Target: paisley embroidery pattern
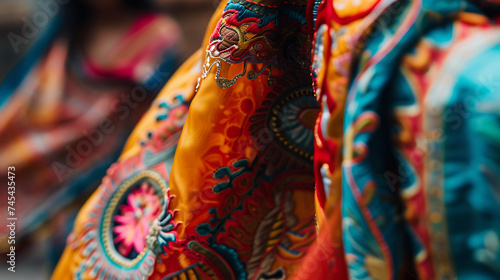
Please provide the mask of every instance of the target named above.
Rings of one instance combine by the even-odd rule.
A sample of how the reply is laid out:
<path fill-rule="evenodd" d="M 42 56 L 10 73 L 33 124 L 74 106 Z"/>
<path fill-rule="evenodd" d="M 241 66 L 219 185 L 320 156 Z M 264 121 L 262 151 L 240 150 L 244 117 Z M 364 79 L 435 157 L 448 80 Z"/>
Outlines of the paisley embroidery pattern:
<path fill-rule="evenodd" d="M 274 1 L 257 1 L 229 0 L 217 25 L 210 38 L 204 63 L 202 78 L 206 78 L 210 71 L 215 67 L 217 84 L 224 89 L 234 85 L 239 78 L 246 75 L 249 80 L 255 79 L 262 75 L 268 75 L 268 85 L 272 86 L 276 80 L 271 74 L 274 68 L 284 67 L 277 62 L 281 59 L 296 59 L 304 66 L 308 64 L 310 42 L 307 36 L 296 36 L 297 32 L 302 32 L 306 34 L 305 21 L 305 5 L 289 4 L 281 4 Z M 237 73 L 233 74 L 232 77 L 221 77 L 222 62 L 230 64 L 244 63 Z"/>
<path fill-rule="evenodd" d="M 271 86 L 274 84 L 274 79 L 271 75 L 273 68 L 273 64 L 268 64 L 263 67 L 259 70 L 251 70 L 247 71 L 247 67 L 255 66 L 246 62 L 248 61 L 243 62 L 243 67 L 242 72 L 237 74 L 232 78 L 224 78 L 220 76 L 221 68 L 221 62 L 219 59 L 215 59 L 207 53 L 204 64 L 202 78 L 206 78 L 214 66 L 216 67 L 216 73 L 215 77 L 218 86 L 224 89 L 234 85 L 239 78 L 246 76 L 249 80 L 253 80 L 259 77 L 260 75 L 265 74 L 268 76 L 268 85 Z"/>
<path fill-rule="evenodd" d="M 227 251 L 232 252 L 228 261 L 235 273 L 240 273 L 241 278 L 236 275 L 234 279 L 254 278 L 265 279 L 271 275 L 281 275 L 278 279 L 285 279 L 285 274 L 281 271 L 270 272 L 273 264 L 277 259 L 298 260 L 304 256 L 306 248 L 315 240 L 315 225 L 312 217 L 307 217 L 302 220 L 298 220 L 293 213 L 294 206 L 291 197 L 300 187 L 292 184 L 287 186 L 285 182 L 290 179 L 291 174 L 272 178 L 263 174 L 265 167 L 255 170 L 255 166 L 249 166 L 247 160 L 241 160 L 234 163 L 235 171 L 227 167 L 220 168 L 214 175 L 215 178 L 227 178 L 228 181 L 224 181 L 214 186 L 213 191 L 227 199 L 228 205 L 216 208 L 212 208 L 208 211 L 212 216 L 209 223 L 202 223 L 196 227 L 196 232 L 202 236 L 208 236 L 208 246 L 222 255 L 226 255 Z M 214 258 L 208 251 L 198 250 L 206 258 L 205 263 Z M 237 254 L 233 247 L 245 246 L 249 250 L 240 250 Z M 247 235 L 246 231 L 256 231 L 253 237 Z M 245 270 L 241 271 L 241 261 L 245 261 Z M 244 186 L 249 190 L 243 193 L 239 190 Z M 246 182 L 255 182 L 250 186 L 245 186 Z M 297 176 L 296 181 L 304 180 Z M 277 187 L 272 186 L 283 186 L 283 188 Z"/>
<path fill-rule="evenodd" d="M 255 115 L 250 118 L 251 125 L 250 130 L 255 138 L 271 139 L 274 145 L 263 148 L 261 152 L 265 154 L 265 158 L 272 158 L 275 165 L 280 166 L 279 161 L 279 154 L 275 148 L 283 150 L 299 159 L 312 162 L 314 143 L 314 136 L 313 131 L 315 123 L 315 119 L 319 111 L 318 104 L 310 87 L 299 87 L 284 93 L 280 92 L 280 87 L 275 87 L 275 92 L 269 93 L 259 110 Z"/>
<path fill-rule="evenodd" d="M 107 204 L 118 189 L 133 176 L 145 171 L 158 173 L 168 185 L 168 193 L 151 190 L 161 183 L 151 180 L 143 187 L 142 181 L 137 181 L 131 189 L 121 192 L 117 201 L 109 210 L 110 232 L 116 227 L 116 234 L 106 237 L 111 241 L 118 236 L 117 243 L 109 246 L 113 258 L 136 262 L 144 267 L 143 271 L 133 271 L 137 276 L 153 280 L 170 279 L 284 279 L 290 277 L 316 238 L 316 228 L 314 214 L 314 187 L 312 161 L 314 120 L 319 108 L 311 90 L 311 80 L 309 76 L 311 42 L 305 24 L 305 0 L 297 3 L 270 0 L 254 1 L 231 0 L 221 5 L 218 11 L 222 16 L 218 22 L 214 21 L 209 30 L 213 35 L 197 59 L 204 63 L 197 74 L 183 66 L 161 94 L 159 98 L 132 135 L 132 139 L 143 142 L 129 143 L 117 167 L 112 168 L 95 197 L 88 204 L 96 213 L 83 213 L 82 220 L 99 230 L 99 221 L 93 221 L 93 217 L 107 217 Z M 150 201 L 161 201 L 163 210 L 159 215 L 157 206 L 150 209 L 155 215 L 140 216 L 150 227 L 144 241 L 129 240 L 122 229 L 144 222 L 133 220 L 146 210 L 136 197 L 140 194 Z M 95 266 L 106 266 L 105 273 L 121 276 L 119 271 L 120 265 L 114 265 L 106 250 L 97 250 L 99 260 Z M 191 99 L 176 98 L 180 84 L 192 86 L 197 96 Z M 75 243 L 72 257 L 79 257 L 78 248 L 83 245 Z M 148 263 L 140 261 L 141 253 L 148 256 Z M 131 269 L 123 266 L 120 273 L 130 273 Z M 179 126 L 183 122 L 184 126 L 178 142 Z M 141 230 L 134 235 L 144 238 L 145 231 Z M 268 132 L 272 138 L 268 139 L 263 135 Z M 88 266 L 78 270 L 88 272 Z M 120 246 L 122 251 L 127 257 L 118 253 Z M 91 239 L 98 245 L 100 239 Z M 190 79 L 182 84 L 186 76 Z"/>
<path fill-rule="evenodd" d="M 305 24 L 305 18 L 297 13 L 298 6 L 289 6 L 290 10 L 278 5 L 273 7 L 268 6 L 264 7 L 257 2 L 238 0 L 230 0 L 226 6 L 220 20 L 211 37 L 211 40 L 208 46 L 208 50 L 212 57 L 221 59 L 230 64 L 235 64 L 245 60 L 254 63 L 277 62 L 278 49 L 282 41 L 282 34 L 278 31 L 279 19 L 284 16 L 289 18 L 298 20 L 300 24 Z"/>

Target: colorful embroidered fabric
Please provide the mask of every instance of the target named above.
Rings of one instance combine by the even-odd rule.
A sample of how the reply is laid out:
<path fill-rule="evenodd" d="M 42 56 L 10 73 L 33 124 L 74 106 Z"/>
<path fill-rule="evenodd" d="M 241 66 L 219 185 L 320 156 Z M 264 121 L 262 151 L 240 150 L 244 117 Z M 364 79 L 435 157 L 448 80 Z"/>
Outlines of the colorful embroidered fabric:
<path fill-rule="evenodd" d="M 100 188 L 81 211 L 62 260 L 53 275 L 53 279 L 245 279 L 500 279 L 500 202 L 498 190 L 499 97 L 495 90 L 499 30 L 492 9 L 485 13 L 481 1 L 383 1 L 315 1 L 303 2 L 230 0 L 221 4 L 210 24 L 203 49 L 183 66 L 164 89 L 152 109 L 132 134 L 119 162 L 110 169 Z M 149 220 L 149 233 L 144 230 L 144 220 Z M 313 41 L 312 53 L 309 57 L 310 37 Z M 163 206 L 159 215 L 158 200 Z M 316 197 L 312 194 L 315 181 Z"/>
<path fill-rule="evenodd" d="M 341 268 L 345 259 L 350 279 L 473 279 L 500 279 L 500 253 L 498 243 L 500 231 L 500 204 L 497 175 L 500 165 L 498 156 L 499 96 L 495 90 L 500 30 L 496 24 L 497 18 L 480 10 L 474 3 L 465 1 L 424 1 L 323 1 L 312 9 L 315 37 L 312 72 L 316 93 L 321 109 L 316 128 L 315 166 L 320 234 L 319 241 L 326 241 L 327 249 L 312 249 L 298 275 L 297 279 L 347 279 Z M 313 262 L 321 269 L 308 269 Z M 317 261 L 326 255 L 328 261 Z M 323 230 L 330 238 L 323 236 Z"/>
<path fill-rule="evenodd" d="M 116 160 L 127 136 L 176 67 L 175 46 L 180 36 L 177 25 L 165 16 L 154 14 L 144 14 L 138 18 L 110 51 L 106 65 L 93 61 L 74 46 L 60 29 L 62 23 L 57 16 L 35 45 L 36 49 L 30 52 L 25 60 L 6 80 L 0 88 L 2 103 L 0 115 L 0 168 L 6 170 L 8 166 L 14 166 L 17 176 L 15 181 L 17 185 L 16 202 L 17 231 L 19 240 L 79 195 L 90 187 L 95 188 L 111 163 Z M 0 218 L 5 219 L 7 214 L 7 192 L 0 195 L 2 201 Z M 7 228 L 1 228 L 0 239 L 8 235 Z"/>
<path fill-rule="evenodd" d="M 153 106 L 132 134 L 119 161 L 109 170 L 101 185 L 81 211 L 63 257 L 53 275 L 53 279 L 280 279 L 291 275 L 315 238 L 313 161 L 314 143 L 313 126 L 319 108 L 312 91 L 310 75 L 310 48 L 305 15 L 306 3 L 291 3 L 279 1 L 249 1 L 231 0 L 221 4 L 208 28 L 203 49 L 182 66 L 159 95 Z M 158 200 L 163 206 L 160 214 L 158 210 Z M 149 223 L 149 232 L 144 228 Z"/>

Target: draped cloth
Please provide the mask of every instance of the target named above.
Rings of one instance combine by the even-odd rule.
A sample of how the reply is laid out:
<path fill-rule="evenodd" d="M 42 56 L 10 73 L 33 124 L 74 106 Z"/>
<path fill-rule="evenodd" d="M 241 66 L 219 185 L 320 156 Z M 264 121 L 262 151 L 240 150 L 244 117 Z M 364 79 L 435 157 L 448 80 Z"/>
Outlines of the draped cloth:
<path fill-rule="evenodd" d="M 306 2 L 290 3 L 279 1 L 229 1 L 220 5 L 209 25 L 202 49 L 190 58 L 177 72 L 161 92 L 151 108 L 132 133 L 120 158 L 109 170 L 101 185 L 80 212 L 62 258 L 53 275 L 53 279 L 145 279 L 278 279 L 291 275 L 315 238 L 313 161 L 314 143 L 313 128 L 319 105 L 313 95 L 309 73 L 311 42 L 308 37 L 305 14 Z"/>
<path fill-rule="evenodd" d="M 10 166 L 15 167 L 16 203 L 17 230 L 19 241 L 62 208 L 83 193 L 95 190 L 110 164 L 116 160 L 127 136 L 176 67 L 175 45 L 180 36 L 177 25 L 169 18 L 155 14 L 145 14 L 138 17 L 119 40 L 106 51 L 106 61 L 95 61 L 74 45 L 62 28 L 60 18 L 56 17 L 28 54 L 25 61 L 8 76 L 0 88 L 2 103 L 0 115 L 0 169 L 5 170 Z M 7 191 L 0 195 L 2 201 L 0 218 L 7 218 Z M 1 228 L 0 233 L 2 237 L 8 235 L 7 228 Z M 7 172 L 2 172 L 2 179 L 7 180 Z"/>
<path fill-rule="evenodd" d="M 186 62 L 162 91 L 155 104 L 132 134 L 120 159 L 108 172 L 101 186 L 81 211 L 63 257 L 53 275 L 54 279 L 130 278 L 135 279 L 494 279 L 500 278 L 500 214 L 497 172 L 500 166 L 497 149 L 500 140 L 495 66 L 499 57 L 496 5 L 485 1 L 393 1 L 389 0 L 288 2 L 230 0 L 220 5 L 209 25 L 202 49 Z"/>
<path fill-rule="evenodd" d="M 497 149 L 499 141 L 498 95 L 495 90 L 496 72 L 494 68 L 500 58 L 495 1 L 424 1 L 318 1 L 313 8 L 314 42 L 312 73 L 316 93 L 321 109 L 316 125 L 315 170 L 318 207 L 319 241 L 304 261 L 296 279 L 349 279 L 341 272 L 345 266 L 350 279 L 473 279 L 496 279 L 500 277 L 500 255 L 498 239 L 500 232 L 500 205 L 497 175 L 500 165 Z M 310 269 L 313 263 L 318 269 Z"/>

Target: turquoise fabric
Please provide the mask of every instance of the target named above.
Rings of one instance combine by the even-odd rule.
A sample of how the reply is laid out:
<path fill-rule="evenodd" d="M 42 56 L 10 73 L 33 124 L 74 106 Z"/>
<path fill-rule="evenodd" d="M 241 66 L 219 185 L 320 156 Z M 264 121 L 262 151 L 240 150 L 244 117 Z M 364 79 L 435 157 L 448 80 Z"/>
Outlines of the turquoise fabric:
<path fill-rule="evenodd" d="M 428 224 L 432 229 L 445 235 L 443 240 L 431 240 L 436 252 L 449 250 L 454 273 L 449 274 L 450 279 L 500 279 L 500 247 L 499 243 L 500 225 L 500 120 L 500 75 L 497 68 L 500 63 L 500 30 L 495 26 L 488 37 L 476 36 L 457 44 L 454 24 L 458 12 L 484 13 L 476 6 L 468 1 L 456 1 L 424 0 L 415 20 L 403 36 L 378 62 L 366 68 L 365 62 L 375 57 L 384 50 L 385 44 L 396 36 L 396 32 L 402 28 L 405 20 L 415 12 L 414 1 L 398 1 L 401 13 L 381 15 L 365 45 L 351 83 L 345 114 L 344 136 L 360 121 L 374 122 L 375 129 L 367 129 L 356 135 L 353 142 L 357 145 L 366 147 L 366 157 L 353 164 L 343 164 L 343 210 L 344 226 L 349 225 L 344 231 L 345 253 L 355 255 L 359 261 L 350 263 L 350 274 L 355 279 L 371 279 L 363 267 L 367 254 L 386 260 L 389 256 L 393 264 L 392 278 L 396 280 L 407 256 L 420 254 L 422 247 L 414 233 L 406 227 L 402 215 L 404 207 L 398 203 L 401 191 L 412 186 L 418 180 L 426 180 L 428 194 L 433 187 L 439 187 L 442 192 L 442 205 L 430 198 L 428 212 L 420 208 L 421 215 L 428 215 L 435 210 L 445 215 L 442 225 Z M 423 40 L 439 49 L 453 48 L 440 73 L 435 73 L 434 87 L 430 89 L 421 113 L 426 131 L 442 130 L 442 138 L 428 141 L 427 157 L 430 161 L 434 160 L 438 166 L 423 178 L 418 178 L 409 162 L 400 154 L 391 137 L 401 131 L 400 125 L 394 122 L 393 115 L 397 107 L 416 105 L 415 90 L 405 77 L 401 61 L 404 55 L 415 53 L 417 44 Z M 374 197 L 368 207 L 372 220 L 363 213 L 355 199 L 356 187 L 363 193 L 374 183 L 377 188 Z M 398 175 L 396 189 L 386 177 L 388 172 L 394 172 Z M 387 248 L 377 241 L 377 234 L 382 234 L 379 238 Z M 368 222 L 374 222 L 375 227 L 370 228 Z"/>

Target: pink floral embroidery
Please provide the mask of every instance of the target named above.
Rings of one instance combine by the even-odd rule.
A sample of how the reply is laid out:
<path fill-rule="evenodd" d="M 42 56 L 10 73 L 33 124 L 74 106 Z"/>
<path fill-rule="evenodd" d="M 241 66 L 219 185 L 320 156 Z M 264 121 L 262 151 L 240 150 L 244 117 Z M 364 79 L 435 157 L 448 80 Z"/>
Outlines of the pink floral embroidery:
<path fill-rule="evenodd" d="M 119 244 L 118 249 L 119 253 L 125 256 L 130 256 L 132 247 L 136 253 L 140 253 L 146 246 L 146 238 L 149 232 L 149 229 L 152 223 L 159 215 L 162 209 L 160 197 L 155 193 L 155 189 L 146 182 L 141 184 L 140 188 L 134 190 L 128 195 L 126 204 L 120 206 L 120 213 L 113 218 L 117 224 L 113 229 L 113 233 L 118 234 L 114 240 L 115 244 Z"/>

